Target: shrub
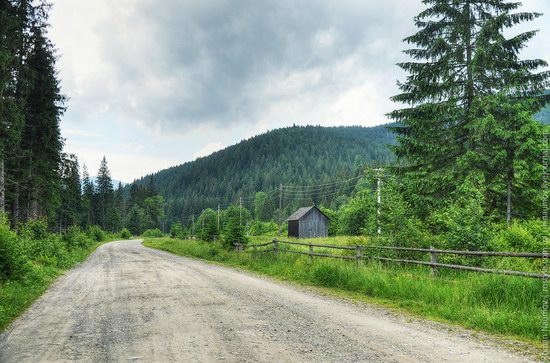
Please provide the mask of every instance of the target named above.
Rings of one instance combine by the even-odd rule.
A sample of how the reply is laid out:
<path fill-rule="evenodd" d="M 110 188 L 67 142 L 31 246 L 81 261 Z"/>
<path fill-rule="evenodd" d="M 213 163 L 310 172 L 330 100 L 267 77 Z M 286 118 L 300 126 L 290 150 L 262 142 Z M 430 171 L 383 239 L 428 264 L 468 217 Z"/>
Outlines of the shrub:
<path fill-rule="evenodd" d="M 104 231 L 98 226 L 92 225 L 94 226 L 89 226 L 87 230 L 87 235 L 93 240 L 97 242 L 101 242 L 105 240 L 106 239 L 106 235 Z"/>
<path fill-rule="evenodd" d="M 157 238 L 162 237 L 165 235 L 157 228 L 155 229 L 149 229 L 145 231 L 142 233 L 142 237 L 151 238 Z"/>
<path fill-rule="evenodd" d="M 19 226 L 19 235 L 23 237 L 23 238 L 27 238 L 31 240 L 41 240 L 46 238 L 49 234 L 47 221 L 44 219 L 39 219 L 37 220 L 31 220 Z"/>
<path fill-rule="evenodd" d="M 87 235 L 77 226 L 69 226 L 63 235 L 63 240 L 69 249 L 80 248 L 84 248 L 90 246 L 93 242 L 91 238 Z"/>
<path fill-rule="evenodd" d="M 230 206 L 225 212 L 225 221 L 224 226 L 222 244 L 227 248 L 231 248 L 233 244 L 246 244 L 248 240 L 244 233 L 244 228 L 242 224 L 241 217 L 241 211 L 238 207 L 234 206 Z"/>
<path fill-rule="evenodd" d="M 256 220 L 252 222 L 249 230 L 249 234 L 253 236 L 272 236 L 274 237 L 278 235 L 278 225 L 272 221 L 268 222 L 264 222 Z"/>
<path fill-rule="evenodd" d="M 170 231 L 170 237 L 173 238 L 185 239 L 189 234 L 187 230 L 178 222 L 174 222 L 171 226 Z"/>
<path fill-rule="evenodd" d="M 133 236 L 127 228 L 123 228 L 120 232 L 119 234 L 120 238 L 125 239 L 129 239 Z"/>
<path fill-rule="evenodd" d="M 26 259 L 23 246 L 18 240 L 17 234 L 10 230 L 5 217 L 0 216 L 0 278 L 4 279 L 16 277 L 20 275 L 29 267 L 26 263 Z"/>
<path fill-rule="evenodd" d="M 459 196 L 456 200 L 450 201 L 447 207 L 434 212 L 430 218 L 430 222 L 433 230 L 438 237 L 440 241 L 444 241 L 444 245 L 437 247 L 441 247 L 460 250 L 487 250 L 489 241 L 493 232 L 484 214 L 483 203 L 483 189 L 476 187 L 474 182 L 465 182 L 458 190 Z"/>

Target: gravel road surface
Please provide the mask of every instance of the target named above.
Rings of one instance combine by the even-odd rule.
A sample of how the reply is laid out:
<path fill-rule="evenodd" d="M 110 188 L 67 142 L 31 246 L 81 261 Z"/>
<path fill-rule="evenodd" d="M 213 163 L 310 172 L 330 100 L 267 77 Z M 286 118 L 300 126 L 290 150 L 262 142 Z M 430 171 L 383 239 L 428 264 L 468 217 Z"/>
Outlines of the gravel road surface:
<path fill-rule="evenodd" d="M 454 332 L 426 322 L 409 319 L 379 308 L 370 307 L 320 295 L 310 291 L 231 269 L 215 266 L 144 247 L 137 240 L 110 243 L 102 246 L 84 263 L 62 277 L 19 319 L 0 336 L 0 362 L 38 362 L 61 361 L 116 362 L 354 362 L 530 362 L 527 358 L 479 340 L 461 330 Z"/>

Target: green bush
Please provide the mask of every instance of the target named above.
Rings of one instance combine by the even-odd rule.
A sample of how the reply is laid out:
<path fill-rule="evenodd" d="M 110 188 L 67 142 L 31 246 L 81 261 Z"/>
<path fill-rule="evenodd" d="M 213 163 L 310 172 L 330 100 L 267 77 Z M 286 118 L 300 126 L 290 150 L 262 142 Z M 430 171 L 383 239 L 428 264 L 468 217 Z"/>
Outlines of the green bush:
<path fill-rule="evenodd" d="M 430 218 L 429 223 L 441 244 L 435 247 L 440 247 L 459 250 L 487 250 L 493 231 L 485 216 L 483 205 L 483 189 L 476 186 L 475 182 L 467 181 L 461 186 L 457 192 L 459 196 L 454 200 L 450 200 L 447 207 L 435 211 Z"/>
<path fill-rule="evenodd" d="M 145 231 L 142 233 L 142 237 L 151 238 L 159 238 L 164 236 L 164 234 L 157 228 L 155 229 L 149 229 Z"/>
<path fill-rule="evenodd" d="M 90 246 L 93 242 L 93 240 L 77 226 L 69 226 L 63 235 L 63 240 L 68 248 L 71 249 L 80 248 L 84 248 Z"/>
<path fill-rule="evenodd" d="M 242 209 L 236 206 L 230 206 L 224 213 L 225 221 L 224 225 L 222 242 L 225 248 L 231 248 L 233 244 L 245 244 L 248 242 L 248 238 L 245 236 L 244 229 L 241 218 Z"/>
<path fill-rule="evenodd" d="M 120 238 L 124 239 L 128 239 L 132 238 L 132 234 L 130 232 L 127 228 L 124 228 L 120 231 L 119 236 Z"/>
<path fill-rule="evenodd" d="M 278 235 L 278 225 L 272 221 L 268 222 L 264 222 L 256 220 L 252 222 L 249 230 L 249 234 L 253 236 L 270 236 L 274 237 Z"/>
<path fill-rule="evenodd" d="M 47 238 L 49 234 L 47 221 L 44 219 L 39 219 L 37 220 L 31 220 L 19 226 L 19 235 L 23 237 L 23 238 L 27 238 L 31 240 L 39 240 Z"/>
<path fill-rule="evenodd" d="M 107 236 L 105 232 L 98 226 L 92 225 L 94 226 L 89 226 L 86 233 L 93 240 L 97 242 L 101 242 L 105 240 Z"/>
<path fill-rule="evenodd" d="M 26 262 L 27 260 L 24 251 L 24 246 L 18 241 L 18 237 L 14 232 L 10 230 L 5 217 L 0 216 L 0 279 L 6 279 L 18 277 L 29 267 Z"/>
<path fill-rule="evenodd" d="M 189 236 L 189 232 L 178 222 L 174 222 L 171 226 L 170 231 L 170 237 L 173 238 L 185 239 Z"/>

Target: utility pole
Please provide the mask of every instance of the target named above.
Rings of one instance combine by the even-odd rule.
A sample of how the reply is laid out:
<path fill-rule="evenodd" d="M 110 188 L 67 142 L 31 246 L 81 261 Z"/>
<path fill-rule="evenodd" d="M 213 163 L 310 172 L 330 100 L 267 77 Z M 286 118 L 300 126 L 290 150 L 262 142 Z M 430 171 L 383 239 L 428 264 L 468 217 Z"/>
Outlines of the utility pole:
<path fill-rule="evenodd" d="M 240 197 L 239 200 L 239 210 L 240 224 L 241 229 L 242 227 L 242 197 Z"/>
<path fill-rule="evenodd" d="M 4 164 L 4 160 L 0 155 L 0 215 L 4 213 L 5 213 L 5 183 Z"/>
<path fill-rule="evenodd" d="M 195 224 L 194 213 L 193 211 L 192 218 L 192 239 L 195 239 Z"/>
<path fill-rule="evenodd" d="M 381 225 L 380 221 L 381 211 L 381 181 L 383 169 L 379 168 L 374 170 L 377 172 L 377 234 L 381 236 Z"/>
<path fill-rule="evenodd" d="M 278 235 L 280 238 L 281 234 L 282 221 L 283 213 L 282 209 L 283 203 L 283 186 L 281 182 L 279 190 L 279 226 Z"/>

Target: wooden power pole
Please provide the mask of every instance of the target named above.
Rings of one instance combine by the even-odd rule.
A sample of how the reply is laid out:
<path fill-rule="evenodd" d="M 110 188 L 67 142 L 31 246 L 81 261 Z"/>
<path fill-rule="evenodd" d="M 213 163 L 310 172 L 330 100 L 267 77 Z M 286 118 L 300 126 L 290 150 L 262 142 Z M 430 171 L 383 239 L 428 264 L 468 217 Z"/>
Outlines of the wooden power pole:
<path fill-rule="evenodd" d="M 281 234 L 282 221 L 283 213 L 282 209 L 283 203 L 283 186 L 281 182 L 279 189 L 279 224 L 278 235 L 280 238 Z"/>

